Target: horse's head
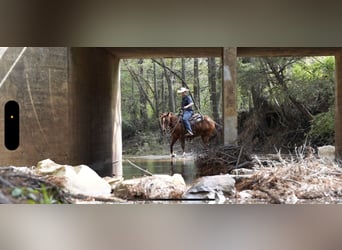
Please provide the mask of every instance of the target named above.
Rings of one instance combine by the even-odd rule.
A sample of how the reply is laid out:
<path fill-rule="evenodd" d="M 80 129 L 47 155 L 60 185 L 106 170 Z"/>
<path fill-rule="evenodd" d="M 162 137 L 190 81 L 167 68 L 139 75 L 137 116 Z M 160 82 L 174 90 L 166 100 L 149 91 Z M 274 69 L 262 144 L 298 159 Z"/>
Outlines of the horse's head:
<path fill-rule="evenodd" d="M 165 112 L 160 115 L 160 123 L 163 135 L 164 134 L 165 134 L 168 129 L 170 128 L 172 113 L 170 112 Z"/>

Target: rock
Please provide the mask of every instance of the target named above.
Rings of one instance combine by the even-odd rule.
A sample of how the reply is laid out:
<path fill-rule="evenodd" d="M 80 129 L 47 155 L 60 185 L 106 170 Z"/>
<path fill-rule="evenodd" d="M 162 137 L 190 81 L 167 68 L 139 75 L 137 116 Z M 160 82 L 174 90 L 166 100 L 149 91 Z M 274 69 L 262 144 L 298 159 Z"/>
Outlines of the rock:
<path fill-rule="evenodd" d="M 79 194 L 89 196 L 110 196 L 111 192 L 111 186 L 103 179 L 92 169 L 85 165 L 72 166 L 68 165 L 60 165 L 49 159 L 48 159 L 38 162 L 37 167 L 33 170 L 39 175 L 50 175 L 50 180 L 54 180 L 56 184 L 61 186 L 69 192 L 73 194 Z"/>
<path fill-rule="evenodd" d="M 113 192 L 115 196 L 124 199 L 176 199 L 181 198 L 184 193 L 186 189 L 186 185 L 183 177 L 179 174 L 174 174 L 173 176 L 167 175 L 156 175 L 138 178 L 133 179 L 125 180 L 113 186 Z"/>
<path fill-rule="evenodd" d="M 217 175 L 213 176 L 207 176 L 197 179 L 195 183 L 187 190 L 183 197 L 187 199 L 218 199 L 222 200 L 223 197 L 232 197 L 235 193 L 235 180 L 229 175 Z"/>
<path fill-rule="evenodd" d="M 230 173 L 230 174 L 235 175 L 250 175 L 255 173 L 255 170 L 254 169 L 240 168 L 238 169 L 233 169 Z"/>
<path fill-rule="evenodd" d="M 38 174 L 52 174 L 57 170 L 62 167 L 64 166 L 59 164 L 58 164 L 53 161 L 50 159 L 46 159 L 37 163 L 35 170 Z"/>
<path fill-rule="evenodd" d="M 331 145 L 328 145 L 324 146 L 318 147 L 318 156 L 323 159 L 327 159 L 333 161 L 335 160 L 335 147 Z"/>
<path fill-rule="evenodd" d="M 243 200 L 247 199 L 251 199 L 253 196 L 253 192 L 250 190 L 244 190 L 238 193 L 238 197 Z"/>

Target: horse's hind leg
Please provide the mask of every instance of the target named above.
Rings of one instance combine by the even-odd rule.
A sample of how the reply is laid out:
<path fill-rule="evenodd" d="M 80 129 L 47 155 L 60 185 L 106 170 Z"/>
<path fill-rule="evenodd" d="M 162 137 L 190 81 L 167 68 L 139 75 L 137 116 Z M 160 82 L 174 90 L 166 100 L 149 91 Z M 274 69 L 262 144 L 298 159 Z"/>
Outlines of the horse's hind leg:
<path fill-rule="evenodd" d="M 209 149 L 209 139 L 211 139 L 207 136 L 202 136 L 202 140 L 204 147 L 205 154 L 206 153 L 208 153 Z"/>

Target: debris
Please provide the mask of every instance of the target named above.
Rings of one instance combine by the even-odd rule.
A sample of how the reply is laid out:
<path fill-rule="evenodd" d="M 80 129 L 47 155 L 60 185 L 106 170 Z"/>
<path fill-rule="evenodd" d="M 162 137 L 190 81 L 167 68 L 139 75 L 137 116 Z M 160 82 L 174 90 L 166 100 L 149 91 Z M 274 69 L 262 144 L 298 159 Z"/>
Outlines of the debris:
<path fill-rule="evenodd" d="M 269 203 L 282 204 L 290 204 L 297 203 L 304 200 L 308 201 L 317 202 L 319 199 L 324 200 L 334 200 L 342 198 L 342 169 L 335 163 L 329 160 L 317 159 L 313 157 L 303 159 L 289 160 L 284 160 L 282 164 L 272 167 L 265 167 L 261 165 L 257 168 L 255 173 L 249 178 L 243 179 L 235 185 L 240 196 L 246 198 L 246 190 L 250 190 L 248 192 L 254 199 L 265 199 L 265 194 Z"/>
<path fill-rule="evenodd" d="M 174 174 L 173 176 L 167 175 L 156 175 L 137 178 L 125 180 L 113 185 L 113 191 L 114 195 L 123 199 L 176 199 L 181 198 L 183 194 L 186 190 L 186 186 L 185 182 L 183 178 L 180 174 Z"/>
<path fill-rule="evenodd" d="M 207 176 L 223 174 L 229 174 L 232 170 L 242 168 L 252 168 L 254 165 L 252 157 L 250 155 L 243 147 L 235 145 L 226 145 L 226 146 L 216 149 L 212 152 L 210 152 L 206 155 L 202 155 L 197 158 L 195 162 L 197 169 L 197 174 L 200 178 L 200 176 Z"/>
<path fill-rule="evenodd" d="M 23 203 L 44 204 L 67 203 L 71 203 L 66 197 L 64 192 L 58 187 L 41 176 L 36 175 L 26 167 L 2 167 L 0 170 L 0 203 Z"/>

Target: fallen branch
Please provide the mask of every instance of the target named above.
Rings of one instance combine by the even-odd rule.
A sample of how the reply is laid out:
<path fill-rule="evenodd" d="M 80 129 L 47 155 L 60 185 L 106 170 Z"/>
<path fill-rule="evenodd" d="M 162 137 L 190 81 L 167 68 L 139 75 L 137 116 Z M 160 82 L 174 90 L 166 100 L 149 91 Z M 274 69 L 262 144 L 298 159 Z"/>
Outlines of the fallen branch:
<path fill-rule="evenodd" d="M 0 190 L 0 204 L 12 204 L 12 203 Z"/>
<path fill-rule="evenodd" d="M 150 172 L 146 170 L 145 170 L 142 168 L 138 166 L 129 160 L 126 161 L 134 167 L 144 172 L 145 173 L 146 173 L 152 176 L 153 174 Z"/>

